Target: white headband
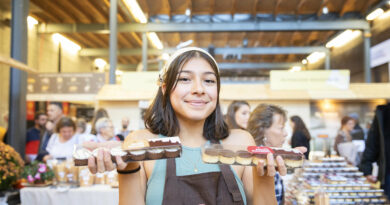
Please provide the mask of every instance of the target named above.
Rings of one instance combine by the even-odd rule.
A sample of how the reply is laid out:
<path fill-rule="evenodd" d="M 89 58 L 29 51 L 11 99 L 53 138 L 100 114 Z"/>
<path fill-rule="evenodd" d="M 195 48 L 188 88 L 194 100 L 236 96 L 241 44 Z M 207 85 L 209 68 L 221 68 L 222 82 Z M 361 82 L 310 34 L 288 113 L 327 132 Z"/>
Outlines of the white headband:
<path fill-rule="evenodd" d="M 202 48 L 194 47 L 186 47 L 178 50 L 173 53 L 168 60 L 165 65 L 161 70 L 159 74 L 158 84 L 160 87 L 162 83 L 165 75 L 167 73 L 168 69 L 173 61 L 178 57 L 184 53 L 186 52 L 193 51 L 198 51 L 207 55 L 212 59 L 217 67 L 219 73 L 219 69 L 218 65 L 213 56 L 203 49 Z"/>

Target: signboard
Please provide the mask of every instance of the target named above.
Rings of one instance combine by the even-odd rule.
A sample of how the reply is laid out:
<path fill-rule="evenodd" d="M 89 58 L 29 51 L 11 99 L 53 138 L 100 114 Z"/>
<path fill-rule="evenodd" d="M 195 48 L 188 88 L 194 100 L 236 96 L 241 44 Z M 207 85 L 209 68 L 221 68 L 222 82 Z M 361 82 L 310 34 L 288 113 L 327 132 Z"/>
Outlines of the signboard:
<path fill-rule="evenodd" d="M 158 87 L 157 83 L 159 74 L 159 72 L 153 71 L 148 71 L 146 72 L 123 72 L 122 78 L 121 83 L 122 81 L 122 85 L 127 91 L 140 92 L 151 92 L 156 91 Z"/>
<path fill-rule="evenodd" d="M 389 63 L 390 61 L 390 39 L 387 40 L 382 42 L 374 46 L 370 49 L 371 63 L 371 68 L 384 64 Z"/>
<path fill-rule="evenodd" d="M 270 79 L 271 89 L 276 90 L 327 90 L 331 89 L 344 90 L 349 88 L 350 74 L 349 70 L 313 70 L 311 71 L 301 71 L 297 72 L 285 71 L 271 71 L 270 75 Z"/>
<path fill-rule="evenodd" d="M 105 73 L 41 73 L 39 74 L 29 74 L 28 79 L 28 83 L 27 90 L 28 94 L 96 94 L 105 83 Z"/>

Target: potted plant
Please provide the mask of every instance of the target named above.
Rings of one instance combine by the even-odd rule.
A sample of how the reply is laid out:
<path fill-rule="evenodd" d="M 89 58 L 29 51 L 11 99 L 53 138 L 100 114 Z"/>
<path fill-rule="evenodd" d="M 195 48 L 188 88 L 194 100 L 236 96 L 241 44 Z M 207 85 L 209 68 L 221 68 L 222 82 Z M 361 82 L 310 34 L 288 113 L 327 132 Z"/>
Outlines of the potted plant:
<path fill-rule="evenodd" d="M 24 164 L 24 162 L 20 156 L 11 146 L 7 145 L 0 141 L 0 203 L 6 203 L 8 195 L 12 192 L 16 192 L 13 189 L 17 182 L 20 177 Z"/>
<path fill-rule="evenodd" d="M 36 185 L 38 186 L 51 184 L 54 177 L 54 172 L 45 164 L 41 162 L 35 161 L 29 165 L 25 166 L 22 176 L 27 182 L 28 184 L 32 185 Z"/>

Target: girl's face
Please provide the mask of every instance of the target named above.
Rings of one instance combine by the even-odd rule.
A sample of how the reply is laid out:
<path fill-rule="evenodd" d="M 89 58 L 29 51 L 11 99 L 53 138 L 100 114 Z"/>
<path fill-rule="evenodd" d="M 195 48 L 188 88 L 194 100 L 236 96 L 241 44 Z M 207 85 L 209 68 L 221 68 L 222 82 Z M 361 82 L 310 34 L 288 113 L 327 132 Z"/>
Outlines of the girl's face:
<path fill-rule="evenodd" d="M 352 131 L 355 125 L 355 121 L 354 120 L 350 120 L 344 125 L 346 130 L 348 131 Z"/>
<path fill-rule="evenodd" d="M 265 130 L 264 135 L 265 137 L 264 142 L 265 146 L 274 147 L 282 147 L 285 141 L 287 134 L 287 132 L 285 130 L 285 121 L 283 116 L 279 114 L 275 113 L 274 113 L 273 117 L 273 121 L 272 126 Z"/>
<path fill-rule="evenodd" d="M 62 138 L 66 140 L 70 140 L 74 134 L 74 130 L 73 127 L 62 127 L 61 129 L 60 127 L 59 134 Z"/>
<path fill-rule="evenodd" d="M 248 105 L 242 104 L 235 113 L 235 120 L 238 126 L 242 128 L 242 129 L 246 129 L 247 128 L 247 124 L 250 116 L 250 109 Z"/>
<path fill-rule="evenodd" d="M 182 70 L 178 73 L 176 86 L 170 95 L 170 100 L 176 115 L 179 120 L 188 120 L 203 121 L 215 110 L 217 102 L 218 95 L 216 74 L 209 63 L 202 58 L 192 58 L 183 66 Z"/>

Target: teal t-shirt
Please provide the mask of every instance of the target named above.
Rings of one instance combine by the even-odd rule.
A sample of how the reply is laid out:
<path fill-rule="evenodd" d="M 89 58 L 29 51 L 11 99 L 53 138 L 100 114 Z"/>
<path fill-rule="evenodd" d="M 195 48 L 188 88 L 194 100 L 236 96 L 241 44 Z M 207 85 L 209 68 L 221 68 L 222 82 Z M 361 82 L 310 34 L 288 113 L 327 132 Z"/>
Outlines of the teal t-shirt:
<path fill-rule="evenodd" d="M 202 162 L 201 155 L 201 147 L 194 148 L 182 146 L 182 154 L 180 158 L 175 158 L 176 166 L 176 175 L 179 176 L 193 175 L 198 174 L 210 172 L 220 172 L 220 167 L 216 164 L 207 164 Z M 146 205 L 155 205 L 162 204 L 163 198 L 164 189 L 166 172 L 166 158 L 161 160 L 156 160 L 152 174 L 148 180 L 147 184 L 146 197 Z M 246 198 L 242 182 L 233 169 L 232 169 L 240 191 L 243 198 L 244 204 L 246 205 Z M 197 169 L 197 172 L 194 170 Z"/>

